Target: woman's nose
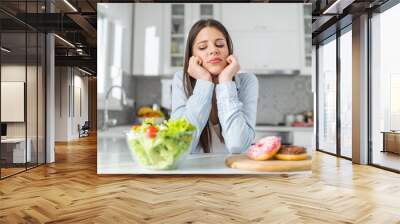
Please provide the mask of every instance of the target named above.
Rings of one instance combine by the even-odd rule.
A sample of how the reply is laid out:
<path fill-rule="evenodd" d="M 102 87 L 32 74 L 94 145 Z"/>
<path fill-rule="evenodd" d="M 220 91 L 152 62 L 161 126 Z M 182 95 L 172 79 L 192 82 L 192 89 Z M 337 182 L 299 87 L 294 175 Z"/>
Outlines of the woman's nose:
<path fill-rule="evenodd" d="M 210 47 L 210 51 L 209 52 L 211 55 L 216 54 L 220 53 L 219 52 L 218 48 L 214 46 L 212 47 Z"/>

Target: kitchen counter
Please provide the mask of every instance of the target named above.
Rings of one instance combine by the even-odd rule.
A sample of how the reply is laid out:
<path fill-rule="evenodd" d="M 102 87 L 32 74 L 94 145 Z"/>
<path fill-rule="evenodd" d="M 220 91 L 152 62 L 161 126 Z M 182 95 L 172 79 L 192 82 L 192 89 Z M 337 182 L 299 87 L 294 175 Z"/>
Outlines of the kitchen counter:
<path fill-rule="evenodd" d="M 262 125 L 256 125 L 256 132 L 255 141 L 259 141 L 262 138 L 266 136 L 276 135 L 281 137 L 284 144 L 291 144 L 304 147 L 306 148 L 308 152 L 312 152 L 314 148 L 314 127 L 302 127 L 284 126 Z"/>
<path fill-rule="evenodd" d="M 292 132 L 296 131 L 301 132 L 313 132 L 314 128 L 315 127 L 303 127 L 283 126 L 274 126 L 260 125 L 256 125 L 256 131 L 273 131 Z M 116 137 L 125 138 L 125 137 L 124 133 L 128 132 L 130 130 L 131 126 L 117 126 L 109 129 L 105 132 L 100 130 L 97 134 L 98 137 Z"/>
<path fill-rule="evenodd" d="M 256 125 L 256 131 L 276 131 L 289 132 L 293 132 L 297 131 L 302 132 L 313 132 L 314 128 L 315 127 L 302 127 L 284 126 L 272 126 Z"/>
<path fill-rule="evenodd" d="M 230 154 L 188 154 L 178 165 L 178 169 L 174 170 L 150 170 L 142 168 L 134 159 L 131 154 L 125 139 L 123 132 L 129 130 L 129 126 L 123 127 L 110 128 L 107 132 L 98 131 L 97 160 L 97 173 L 100 174 L 260 174 L 264 175 L 279 174 L 286 174 L 311 173 L 311 171 L 281 172 L 267 172 L 247 171 L 229 168 L 225 164 L 224 159 Z"/>

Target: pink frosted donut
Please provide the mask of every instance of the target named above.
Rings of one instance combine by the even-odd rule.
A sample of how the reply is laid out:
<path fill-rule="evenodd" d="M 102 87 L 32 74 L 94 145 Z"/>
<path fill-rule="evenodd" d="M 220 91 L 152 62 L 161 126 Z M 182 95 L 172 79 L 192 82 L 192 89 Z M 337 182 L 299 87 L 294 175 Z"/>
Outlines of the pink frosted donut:
<path fill-rule="evenodd" d="M 269 136 L 259 140 L 257 143 L 249 147 L 247 151 L 247 155 L 250 159 L 257 160 L 266 160 L 272 158 L 279 150 L 281 146 L 281 138 L 276 136 Z"/>

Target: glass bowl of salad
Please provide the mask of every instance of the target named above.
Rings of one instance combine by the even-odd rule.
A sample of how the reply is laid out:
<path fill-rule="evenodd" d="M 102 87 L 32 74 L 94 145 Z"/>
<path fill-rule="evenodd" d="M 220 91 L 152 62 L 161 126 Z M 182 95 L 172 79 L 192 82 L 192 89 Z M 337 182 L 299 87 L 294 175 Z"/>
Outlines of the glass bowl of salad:
<path fill-rule="evenodd" d="M 176 169 L 179 158 L 188 151 L 191 143 L 193 134 L 196 128 L 184 118 L 166 121 L 160 124 L 156 124 L 155 120 L 150 118 L 143 121 L 141 125 L 134 125 L 127 134 L 127 142 L 134 160 L 138 162 L 144 168 L 156 170 L 163 170 Z"/>

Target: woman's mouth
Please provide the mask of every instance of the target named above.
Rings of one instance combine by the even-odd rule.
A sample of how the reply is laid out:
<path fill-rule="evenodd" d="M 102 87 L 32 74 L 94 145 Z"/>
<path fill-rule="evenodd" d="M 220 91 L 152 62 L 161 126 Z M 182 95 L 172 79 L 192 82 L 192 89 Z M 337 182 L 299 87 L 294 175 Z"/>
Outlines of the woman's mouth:
<path fill-rule="evenodd" d="M 209 59 L 208 63 L 213 64 L 217 64 L 221 62 L 223 60 L 219 58 L 214 58 L 210 60 Z"/>

